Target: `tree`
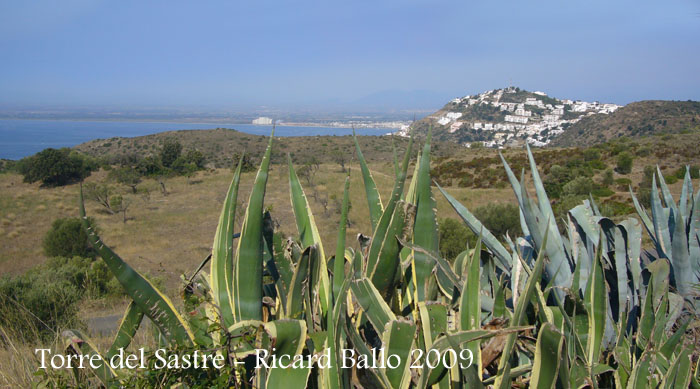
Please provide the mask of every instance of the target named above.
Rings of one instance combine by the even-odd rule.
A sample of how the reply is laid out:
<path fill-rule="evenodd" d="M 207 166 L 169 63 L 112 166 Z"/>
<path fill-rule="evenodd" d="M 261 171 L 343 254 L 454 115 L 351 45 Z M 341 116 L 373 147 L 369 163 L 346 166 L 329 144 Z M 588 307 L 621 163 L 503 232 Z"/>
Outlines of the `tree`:
<path fill-rule="evenodd" d="M 632 155 L 625 151 L 618 154 L 617 161 L 616 171 L 621 174 L 628 174 L 631 172 L 633 164 L 633 159 Z"/>
<path fill-rule="evenodd" d="M 84 196 L 86 199 L 94 201 L 101 205 L 108 213 L 113 214 L 117 212 L 112 208 L 110 201 L 111 196 L 112 198 L 112 188 L 108 185 L 89 182 L 84 185 L 83 190 Z"/>
<path fill-rule="evenodd" d="M 43 241 L 43 246 L 44 252 L 47 256 L 52 257 L 60 256 L 65 257 L 72 257 L 76 256 L 85 257 L 95 257 L 95 253 L 89 243 L 87 234 L 83 228 L 80 218 L 61 218 L 54 220 L 50 229 L 46 234 Z M 92 218 L 90 221 L 93 224 Z"/>
<path fill-rule="evenodd" d="M 144 176 L 157 176 L 163 174 L 166 170 L 161 162 L 160 158 L 152 156 L 148 156 L 139 161 L 140 162 L 136 165 L 136 169 L 138 173 Z"/>
<path fill-rule="evenodd" d="M 182 145 L 177 141 L 170 140 L 166 140 L 160 153 L 160 158 L 162 163 L 164 167 L 168 168 L 172 166 L 176 160 L 180 157 L 182 150 Z"/>
<path fill-rule="evenodd" d="M 115 169 L 109 172 L 108 178 L 114 180 L 131 188 L 133 194 L 137 193 L 137 186 L 141 181 L 141 176 L 134 168 L 127 166 Z"/>
<path fill-rule="evenodd" d="M 90 175 L 91 170 L 95 170 L 97 167 L 94 163 L 90 163 L 81 155 L 66 148 L 58 149 L 48 148 L 32 156 L 24 158 L 18 162 L 18 170 L 24 177 L 24 181 L 30 183 L 40 181 L 47 186 L 61 186 L 73 182 L 80 181 Z"/>
<path fill-rule="evenodd" d="M 339 150 L 334 152 L 332 157 L 335 163 L 336 162 L 341 168 L 341 172 L 344 173 L 347 171 L 345 165 L 347 162 L 347 155 Z"/>
<path fill-rule="evenodd" d="M 110 197 L 110 201 L 109 201 L 111 209 L 116 213 L 122 213 L 123 223 L 126 223 L 127 219 L 126 213 L 128 209 L 131 204 L 131 200 L 122 196 L 118 194 Z"/>

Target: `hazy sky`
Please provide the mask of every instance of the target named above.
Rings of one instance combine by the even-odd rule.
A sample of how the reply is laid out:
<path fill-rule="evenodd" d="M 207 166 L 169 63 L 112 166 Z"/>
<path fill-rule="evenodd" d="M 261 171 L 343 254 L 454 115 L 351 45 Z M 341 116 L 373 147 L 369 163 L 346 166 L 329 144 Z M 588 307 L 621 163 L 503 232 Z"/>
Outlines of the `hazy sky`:
<path fill-rule="evenodd" d="M 408 90 L 443 104 L 447 99 L 513 84 L 529 90 L 543 90 L 556 97 L 623 103 L 644 99 L 700 100 L 700 2 L 696 0 L 574 1 L 295 1 L 68 1 L 22 1 L 0 0 L 0 104 L 62 105 L 245 106 L 250 105 L 291 106 L 295 105 L 322 106 L 331 102 L 359 100 L 369 95 L 392 96 Z"/>

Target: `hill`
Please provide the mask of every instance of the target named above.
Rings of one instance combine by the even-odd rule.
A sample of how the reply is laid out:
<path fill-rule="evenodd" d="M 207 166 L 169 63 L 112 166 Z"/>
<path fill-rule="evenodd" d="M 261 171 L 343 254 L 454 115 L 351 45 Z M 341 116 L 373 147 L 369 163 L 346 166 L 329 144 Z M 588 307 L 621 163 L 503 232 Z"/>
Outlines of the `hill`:
<path fill-rule="evenodd" d="M 452 100 L 440 110 L 413 124 L 410 128 L 420 134 L 425 134 L 431 125 L 435 139 L 454 142 L 469 146 L 475 142 L 481 142 L 488 147 L 514 146 L 521 145 L 526 142 L 536 146 L 543 146 L 549 143 L 566 129 L 588 115 L 605 115 L 613 112 L 620 107 L 612 104 L 553 98 L 542 92 L 531 92 L 515 87 L 501 88 Z M 406 136 L 408 130 L 401 133 Z"/>
<path fill-rule="evenodd" d="M 106 139 L 97 139 L 78 145 L 74 149 L 93 156 L 105 157 L 114 162 L 124 158 L 141 158 L 158 153 L 163 143 L 167 140 L 179 141 L 185 150 L 196 149 L 204 154 L 207 164 L 214 168 L 231 167 L 237 156 L 244 152 L 255 161 L 262 156 L 267 144 L 267 137 L 248 134 L 234 130 L 221 128 L 213 130 L 192 130 L 172 131 L 131 138 L 117 137 Z M 290 154 L 295 162 L 307 162 L 313 158 L 322 163 L 335 163 L 342 159 L 349 161 L 353 154 L 354 146 L 352 136 L 316 136 L 312 137 L 277 137 L 275 143 L 276 150 L 272 163 L 286 163 L 286 153 Z M 358 136 L 358 141 L 367 159 L 376 162 L 393 162 L 392 137 L 386 136 Z M 460 145 L 450 142 L 437 142 L 433 147 L 435 156 L 450 156 L 464 150 Z M 408 140 L 401 137 L 394 137 L 394 143 L 399 154 L 405 150 Z"/>
<path fill-rule="evenodd" d="M 607 141 L 624 136 L 631 137 L 639 137 L 649 135 L 691 132 L 700 130 L 700 102 L 692 101 L 664 101 L 653 100 L 630 103 L 610 114 L 597 114 L 586 117 L 568 127 L 565 131 L 552 140 L 552 146 L 586 146 Z"/>

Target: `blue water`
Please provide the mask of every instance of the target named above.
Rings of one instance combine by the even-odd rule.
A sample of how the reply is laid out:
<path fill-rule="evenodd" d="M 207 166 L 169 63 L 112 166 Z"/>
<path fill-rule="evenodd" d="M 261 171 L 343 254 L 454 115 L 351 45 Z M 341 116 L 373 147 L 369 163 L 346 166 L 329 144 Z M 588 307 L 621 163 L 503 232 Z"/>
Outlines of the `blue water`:
<path fill-rule="evenodd" d="M 117 137 L 132 137 L 152 134 L 167 131 L 189 129 L 199 129 L 232 128 L 245 133 L 260 135 L 270 135 L 271 126 L 260 126 L 249 124 L 214 124 L 192 123 L 146 122 L 118 121 L 81 121 L 59 120 L 0 120 L 0 158 L 16 160 L 34 154 L 46 148 L 71 147 L 90 140 Z M 347 135 L 352 133 L 352 129 L 346 128 L 312 127 L 278 126 L 275 132 L 277 136 Z M 396 130 L 392 129 L 358 129 L 357 134 L 362 135 L 381 135 Z"/>

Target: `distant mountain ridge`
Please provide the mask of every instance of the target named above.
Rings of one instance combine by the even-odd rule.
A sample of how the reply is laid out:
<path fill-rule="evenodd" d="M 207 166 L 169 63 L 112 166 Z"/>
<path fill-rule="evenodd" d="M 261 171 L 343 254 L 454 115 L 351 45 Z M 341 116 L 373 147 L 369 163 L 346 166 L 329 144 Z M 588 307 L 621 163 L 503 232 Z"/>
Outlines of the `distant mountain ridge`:
<path fill-rule="evenodd" d="M 608 115 L 619 109 L 619 105 L 614 104 L 554 98 L 541 91 L 530 92 L 516 87 L 490 90 L 476 95 L 470 95 L 454 99 L 438 111 L 415 123 L 409 128 L 402 129 L 398 135 L 407 135 L 411 129 L 420 134 L 425 134 L 431 125 L 433 129 L 433 137 L 438 140 L 455 142 L 468 146 L 475 142 L 480 142 L 487 147 L 504 147 L 527 143 L 537 146 L 543 146 L 548 144 L 559 135 L 584 118 L 593 115 Z"/>

